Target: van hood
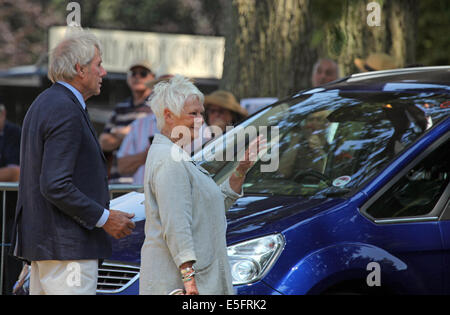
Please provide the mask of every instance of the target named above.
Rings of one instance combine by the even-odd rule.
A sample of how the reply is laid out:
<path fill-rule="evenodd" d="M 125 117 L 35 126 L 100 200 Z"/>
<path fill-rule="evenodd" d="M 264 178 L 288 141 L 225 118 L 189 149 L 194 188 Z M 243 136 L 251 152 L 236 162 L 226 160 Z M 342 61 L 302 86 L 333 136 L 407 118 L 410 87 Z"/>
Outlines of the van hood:
<path fill-rule="evenodd" d="M 321 198 L 309 198 L 286 196 L 277 196 L 247 195 L 237 200 L 236 202 L 227 213 L 227 244 L 231 244 L 268 234 L 281 232 L 293 225 L 297 224 L 337 205 L 345 201 L 344 199 Z M 130 236 L 118 240 L 111 238 L 113 254 L 110 260 L 126 261 L 136 263 L 140 263 L 140 251 L 145 238 L 145 219 L 144 194 L 133 192 L 111 200 L 111 209 L 119 210 L 135 214 L 134 220 L 136 227 Z"/>
<path fill-rule="evenodd" d="M 310 218 L 315 215 L 331 208 L 345 201 L 344 199 L 324 198 L 320 199 L 285 196 L 257 196 L 253 195 L 240 198 L 227 213 L 227 243 L 230 244 L 267 234 L 278 233 L 293 225 Z"/>

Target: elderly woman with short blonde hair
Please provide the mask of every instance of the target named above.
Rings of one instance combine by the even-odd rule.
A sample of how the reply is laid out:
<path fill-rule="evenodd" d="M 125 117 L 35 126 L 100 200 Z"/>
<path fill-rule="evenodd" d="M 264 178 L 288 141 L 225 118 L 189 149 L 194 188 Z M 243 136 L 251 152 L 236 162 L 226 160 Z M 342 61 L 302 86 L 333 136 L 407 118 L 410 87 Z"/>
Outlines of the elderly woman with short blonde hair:
<path fill-rule="evenodd" d="M 162 82 L 155 86 L 151 103 L 161 133 L 155 136 L 147 157 L 144 184 L 146 216 L 145 231 L 146 236 L 141 252 L 140 294 L 168 294 L 177 289 L 184 289 L 187 295 L 206 294 L 233 294 L 231 275 L 227 254 L 226 241 L 226 222 L 225 211 L 240 197 L 246 171 L 254 164 L 248 158 L 240 162 L 235 173 L 220 187 L 212 180 L 207 171 L 194 163 L 190 156 L 182 148 L 183 144 L 190 143 L 198 134 L 198 130 L 203 122 L 203 95 L 187 78 L 177 75 L 168 82 Z"/>

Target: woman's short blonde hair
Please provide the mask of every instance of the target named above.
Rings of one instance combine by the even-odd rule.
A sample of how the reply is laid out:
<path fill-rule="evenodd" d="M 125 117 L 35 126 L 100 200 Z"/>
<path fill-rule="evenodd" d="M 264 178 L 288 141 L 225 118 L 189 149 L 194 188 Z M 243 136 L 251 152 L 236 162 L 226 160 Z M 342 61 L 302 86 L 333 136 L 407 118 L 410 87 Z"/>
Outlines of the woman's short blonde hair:
<path fill-rule="evenodd" d="M 157 123 L 157 127 L 160 131 L 164 128 L 165 122 L 164 113 L 164 109 L 168 109 L 177 116 L 180 116 L 182 110 L 187 100 L 193 97 L 197 99 L 202 105 L 204 101 L 204 96 L 192 82 L 186 77 L 180 75 L 176 75 L 167 81 L 162 81 L 154 86 L 152 95 L 150 101 L 151 108 L 156 117 Z"/>
<path fill-rule="evenodd" d="M 97 48 L 101 56 L 101 45 L 97 38 L 91 33 L 81 30 L 71 30 L 59 44 L 51 51 L 50 56 L 48 75 L 49 78 L 53 83 L 57 81 L 71 81 L 77 73 L 75 68 L 76 64 L 84 66 L 90 63 L 94 57 Z"/>

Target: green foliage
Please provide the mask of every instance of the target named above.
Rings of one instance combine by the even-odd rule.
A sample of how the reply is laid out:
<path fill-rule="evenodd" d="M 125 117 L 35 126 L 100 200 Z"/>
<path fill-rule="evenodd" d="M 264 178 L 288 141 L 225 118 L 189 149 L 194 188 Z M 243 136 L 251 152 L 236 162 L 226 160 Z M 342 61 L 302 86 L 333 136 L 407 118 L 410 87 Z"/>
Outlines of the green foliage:
<path fill-rule="evenodd" d="M 230 26 L 225 23 L 226 19 L 224 7 L 230 0 L 77 0 L 81 7 L 82 14 L 81 19 L 82 27 L 133 30 L 172 33 L 218 35 L 223 35 Z M 0 19 L 2 26 L 0 37 L 0 67 L 4 67 L 32 63 L 48 50 L 46 41 L 48 28 L 53 25 L 64 25 L 66 21 L 68 0 L 0 0 Z M 416 58 L 418 63 L 429 65 L 450 64 L 450 55 L 448 51 L 450 44 L 450 37 L 447 33 L 450 28 L 450 0 L 418 0 L 417 41 Z M 347 6 L 367 4 L 370 0 L 310 0 L 310 14 L 312 18 L 313 32 L 310 45 L 320 50 L 326 43 L 327 49 L 326 53 L 331 57 L 339 55 L 346 42 L 345 33 L 339 22 Z M 382 6 L 387 0 L 375 0 Z M 275 0 L 256 0 L 260 1 L 277 1 Z"/>
<path fill-rule="evenodd" d="M 345 45 L 347 40 L 346 35 L 342 29 L 337 25 L 333 25 L 328 28 L 328 33 L 327 38 L 329 39 L 333 39 L 328 41 L 328 52 L 329 56 L 328 57 L 337 59 L 340 56 L 344 46 Z"/>
<path fill-rule="evenodd" d="M 338 0 L 311 0 L 311 13 L 313 17 L 316 26 L 320 27 L 326 24 L 332 24 L 336 22 L 340 19 L 346 1 Z"/>
<path fill-rule="evenodd" d="M 53 7 L 51 2 L 42 0 L 0 0 L 0 24 L 1 28 L 0 37 L 0 68 L 5 68 L 16 65 L 30 64 L 36 61 L 47 47 L 46 38 L 48 27 L 62 20 L 63 16 L 53 11 Z"/>
<path fill-rule="evenodd" d="M 311 13 L 313 17 L 314 30 L 311 42 L 311 47 L 318 49 L 321 56 L 337 59 L 341 52 L 346 42 L 346 37 L 344 32 L 340 27 L 339 23 L 345 10 L 345 7 L 350 0 L 343 1 L 341 0 L 311 0 Z M 362 1 L 360 0 L 352 0 L 355 1 Z"/>
<path fill-rule="evenodd" d="M 150 1 L 130 0 L 126 1 L 114 0 L 104 0 L 100 2 L 102 10 L 106 10 L 107 14 L 103 13 L 101 17 L 94 25 L 97 27 L 104 23 L 110 27 L 124 29 L 142 31 L 153 31 L 159 28 L 166 23 L 172 25 L 174 31 L 178 32 L 182 29 L 187 33 L 192 33 L 194 28 L 194 22 L 189 10 L 183 10 L 183 7 L 179 5 L 179 1 L 175 0 L 155 1 L 157 0 Z M 165 29 L 170 31 L 170 27 Z"/>
<path fill-rule="evenodd" d="M 448 33 L 450 29 L 450 1 L 446 0 L 421 0 L 419 3 L 418 35 L 417 46 L 417 62 L 426 66 L 439 65 L 450 65 L 450 55 L 449 51 L 450 45 L 450 37 Z"/>
<path fill-rule="evenodd" d="M 81 6 L 81 26 L 87 28 L 119 29 L 127 30 L 170 33 L 213 35 L 223 35 L 223 17 L 221 17 L 223 5 L 227 0 L 85 0 L 76 0 Z M 0 18 L 2 29 L 0 36 L 0 68 L 4 68 L 36 62 L 47 50 L 47 36 L 49 27 L 56 25 L 65 25 L 67 16 L 69 12 L 65 10 L 70 0 L 0 0 Z"/>

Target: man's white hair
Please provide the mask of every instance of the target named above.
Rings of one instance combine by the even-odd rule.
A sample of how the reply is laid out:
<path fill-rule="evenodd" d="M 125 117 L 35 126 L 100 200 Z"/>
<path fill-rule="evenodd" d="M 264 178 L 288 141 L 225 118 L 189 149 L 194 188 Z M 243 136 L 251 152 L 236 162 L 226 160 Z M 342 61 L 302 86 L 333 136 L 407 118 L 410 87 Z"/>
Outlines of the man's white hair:
<path fill-rule="evenodd" d="M 164 128 L 165 122 L 164 113 L 164 109 L 169 109 L 174 114 L 179 117 L 186 101 L 193 97 L 197 99 L 202 105 L 204 101 L 204 96 L 192 82 L 186 77 L 180 75 L 176 75 L 168 81 L 163 81 L 154 86 L 150 102 L 151 109 L 155 115 L 157 122 L 157 127 L 160 131 Z"/>
<path fill-rule="evenodd" d="M 340 70 L 339 66 L 336 61 L 333 60 L 329 58 L 319 58 L 313 66 L 312 76 L 313 75 L 314 75 L 316 71 L 317 71 L 319 66 L 322 62 L 323 61 L 328 61 L 332 63 L 335 67 L 336 68 L 336 72 L 337 78 L 340 78 Z"/>
<path fill-rule="evenodd" d="M 101 45 L 98 39 L 91 33 L 77 29 L 68 32 L 63 40 L 51 51 L 48 74 L 49 79 L 53 82 L 60 81 L 71 81 L 77 74 L 75 66 L 78 64 L 82 66 L 88 65 L 94 57 L 97 48 L 101 56 Z"/>

